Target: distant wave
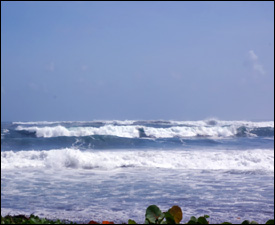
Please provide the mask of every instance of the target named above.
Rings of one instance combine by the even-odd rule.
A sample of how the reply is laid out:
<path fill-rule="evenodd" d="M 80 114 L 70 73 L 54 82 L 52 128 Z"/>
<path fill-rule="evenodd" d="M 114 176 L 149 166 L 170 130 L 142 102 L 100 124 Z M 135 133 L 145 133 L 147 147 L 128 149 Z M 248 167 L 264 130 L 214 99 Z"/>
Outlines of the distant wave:
<path fill-rule="evenodd" d="M 68 148 L 64 149 L 55 149 L 47 151 L 24 151 L 12 152 L 14 151 L 1 152 L 1 169 L 13 169 L 33 167 L 38 168 L 43 168 L 64 169 L 68 168 L 81 169 L 97 169 L 110 170 L 119 168 L 132 167 L 159 168 L 179 169 L 190 170 L 196 169 L 203 170 L 222 170 L 245 171 L 255 171 L 259 170 L 269 172 L 274 172 L 274 151 L 265 149 L 238 151 L 240 150 L 220 151 L 173 151 L 156 150 L 146 151 L 139 150 L 125 151 L 121 150 L 113 151 L 81 151 L 77 149 Z"/>
<path fill-rule="evenodd" d="M 35 133 L 37 137 L 49 138 L 63 136 L 73 136 L 78 137 L 96 135 L 109 135 L 127 138 L 136 138 L 141 137 L 140 132 L 141 128 L 144 133 L 142 137 L 161 138 L 170 138 L 179 137 L 183 138 L 190 137 L 209 137 L 216 138 L 239 137 L 246 136 L 251 137 L 264 136 L 269 137 L 274 136 L 274 122 L 258 122 L 236 121 L 187 121 L 183 122 L 169 121 L 165 123 L 165 121 L 136 121 L 131 124 L 126 125 L 122 122 L 120 123 L 112 121 L 112 123 L 109 122 L 95 125 L 90 123 L 78 123 L 74 122 L 74 126 L 65 125 L 61 123 L 56 126 L 32 126 L 27 126 L 21 125 L 17 126 L 15 130 L 18 131 L 28 132 L 31 134 Z"/>
<path fill-rule="evenodd" d="M 131 149 L 138 148 L 161 148 L 165 149 L 170 148 L 192 148 L 201 147 L 227 149 L 234 149 L 234 146 L 241 149 L 273 148 L 274 144 L 274 121 L 261 122 L 241 121 L 224 121 L 212 119 L 198 121 L 168 121 L 162 120 L 140 121 L 119 121 L 115 120 L 109 121 L 86 121 L 49 122 L 45 121 L 39 122 L 29 122 L 1 123 L 1 146 L 2 150 L 44 150 L 75 147 L 81 149 L 123 149 L 127 148 Z"/>
<path fill-rule="evenodd" d="M 102 135 L 111 135 L 121 137 L 125 137 L 132 138 L 139 137 L 139 133 L 137 127 L 133 126 L 120 126 L 106 125 L 98 128 L 96 127 L 77 127 L 67 128 L 63 126 L 59 125 L 58 126 L 50 127 L 25 127 L 19 126 L 15 129 L 18 131 L 22 131 L 35 132 L 37 137 L 42 137 L 46 138 L 62 136 L 77 136 L 77 137 L 81 136 Z"/>

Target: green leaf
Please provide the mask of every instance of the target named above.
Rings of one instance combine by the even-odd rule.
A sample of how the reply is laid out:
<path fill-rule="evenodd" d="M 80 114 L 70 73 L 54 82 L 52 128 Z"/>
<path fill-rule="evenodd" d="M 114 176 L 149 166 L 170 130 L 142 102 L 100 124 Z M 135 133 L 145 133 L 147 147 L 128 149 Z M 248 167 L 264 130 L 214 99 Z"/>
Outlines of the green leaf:
<path fill-rule="evenodd" d="M 133 220 L 129 219 L 128 222 L 128 224 L 138 224 Z"/>
<path fill-rule="evenodd" d="M 233 224 L 229 222 L 228 222 L 224 222 L 221 224 Z"/>
<path fill-rule="evenodd" d="M 190 221 L 192 221 L 197 222 L 197 218 L 193 216 L 191 216 Z"/>
<path fill-rule="evenodd" d="M 157 223 L 159 218 L 162 214 L 161 210 L 155 205 L 152 205 L 147 208 L 145 216 L 146 220 L 148 219 L 149 223 Z"/>
<path fill-rule="evenodd" d="M 163 221 L 165 217 L 165 213 L 162 212 L 160 217 L 158 219 L 158 223 L 164 224 L 162 223 L 165 221 Z"/>
<path fill-rule="evenodd" d="M 198 223 L 193 220 L 189 220 L 187 224 L 196 224 Z"/>
<path fill-rule="evenodd" d="M 211 216 L 208 215 L 204 215 L 205 218 L 209 218 Z"/>
<path fill-rule="evenodd" d="M 198 223 L 203 224 L 208 224 L 208 222 L 205 217 L 199 217 L 198 219 Z"/>
<path fill-rule="evenodd" d="M 166 212 L 165 215 L 165 217 L 167 224 L 176 224 L 176 223 L 173 216 L 168 212 Z"/>
<path fill-rule="evenodd" d="M 250 224 L 259 224 L 255 221 L 251 221 Z"/>
<path fill-rule="evenodd" d="M 179 223 L 182 219 L 182 211 L 180 207 L 178 206 L 173 206 L 168 212 L 173 216 L 175 223 Z"/>
<path fill-rule="evenodd" d="M 250 224 L 249 220 L 245 220 L 240 224 Z"/>
<path fill-rule="evenodd" d="M 269 220 L 264 224 L 274 224 L 274 220 Z"/>
<path fill-rule="evenodd" d="M 29 221 L 30 224 L 40 224 L 38 220 L 35 218 L 30 218 Z"/>

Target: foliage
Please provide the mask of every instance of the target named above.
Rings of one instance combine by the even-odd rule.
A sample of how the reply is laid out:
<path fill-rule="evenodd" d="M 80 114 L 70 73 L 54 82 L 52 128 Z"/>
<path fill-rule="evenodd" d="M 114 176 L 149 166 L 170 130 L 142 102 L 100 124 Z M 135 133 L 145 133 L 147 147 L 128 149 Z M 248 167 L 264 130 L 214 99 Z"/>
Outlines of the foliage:
<path fill-rule="evenodd" d="M 25 215 L 12 216 L 8 215 L 4 217 L 1 216 L 1 224 L 66 224 L 77 224 L 75 223 L 66 221 L 56 220 L 49 220 L 45 218 L 39 218 L 38 216 L 30 215 L 30 217 L 24 216 Z"/>
<path fill-rule="evenodd" d="M 145 218 L 145 224 L 179 224 L 183 217 L 182 211 L 179 206 L 174 206 L 166 212 L 162 212 L 157 205 L 151 205 L 146 209 Z M 13 216 L 8 215 L 4 217 L 1 216 L 1 224 L 77 224 L 69 221 L 53 220 L 49 220 L 45 218 L 40 218 L 37 216 L 32 215 L 29 217 L 23 215 Z M 208 214 L 197 218 L 193 216 L 190 219 L 186 224 L 209 224 L 209 221 L 207 219 L 209 218 Z M 254 221 L 245 220 L 240 224 L 259 224 Z M 127 224 L 138 224 L 133 220 L 129 219 Z M 114 222 L 106 221 L 102 221 L 102 224 L 114 224 Z M 274 220 L 268 220 L 265 224 L 274 224 Z M 95 221 L 91 220 L 88 224 L 100 224 Z M 221 224 L 233 224 L 228 222 L 224 222 Z"/>
<path fill-rule="evenodd" d="M 180 207 L 176 206 L 174 206 L 166 212 L 161 212 L 161 211 L 156 205 L 152 205 L 147 208 L 145 216 L 145 224 L 175 224 L 179 223 L 182 219 L 182 211 Z"/>
<path fill-rule="evenodd" d="M 182 219 L 182 211 L 180 207 L 178 206 L 174 206 L 166 212 L 161 212 L 161 211 L 156 205 L 152 205 L 147 208 L 145 216 L 145 224 L 179 224 L 179 223 Z M 202 216 L 197 218 L 193 216 L 190 219 L 187 223 L 188 224 L 209 224 L 209 221 L 206 219 L 210 217 L 207 215 Z M 250 221 L 246 220 L 241 223 L 243 224 L 259 224 L 255 221 Z M 128 219 L 128 224 L 137 224 L 135 221 L 130 219 L 129 221 Z M 268 224 L 274 224 L 274 220 L 269 220 L 265 223 Z M 221 223 L 224 224 L 231 224 L 233 223 L 226 222 Z"/>
<path fill-rule="evenodd" d="M 191 217 L 187 224 L 209 224 L 209 222 L 205 219 L 210 217 L 207 215 L 205 215 L 197 218 L 193 216 Z"/>

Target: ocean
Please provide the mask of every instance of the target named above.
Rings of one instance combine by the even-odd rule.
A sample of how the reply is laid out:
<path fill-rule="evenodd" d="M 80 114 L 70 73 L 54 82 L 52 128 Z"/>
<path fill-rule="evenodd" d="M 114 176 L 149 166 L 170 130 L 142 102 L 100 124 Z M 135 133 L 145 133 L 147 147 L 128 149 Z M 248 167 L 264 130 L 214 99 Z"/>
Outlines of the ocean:
<path fill-rule="evenodd" d="M 133 120 L 92 121 L 24 122 L 1 122 L 1 215 L 13 214 L 33 214 L 51 219 L 57 218 L 86 223 L 92 220 L 99 221 L 108 220 L 117 223 L 127 222 L 129 218 L 143 224 L 146 208 L 150 205 L 157 205 L 163 212 L 175 205 L 181 206 L 183 213 L 183 222 L 187 222 L 191 216 L 209 215 L 210 223 L 230 222 L 239 223 L 246 219 L 262 223 L 274 217 L 274 121 L 225 121 L 214 119 L 195 121 L 178 121 L 156 120 L 147 121 Z"/>

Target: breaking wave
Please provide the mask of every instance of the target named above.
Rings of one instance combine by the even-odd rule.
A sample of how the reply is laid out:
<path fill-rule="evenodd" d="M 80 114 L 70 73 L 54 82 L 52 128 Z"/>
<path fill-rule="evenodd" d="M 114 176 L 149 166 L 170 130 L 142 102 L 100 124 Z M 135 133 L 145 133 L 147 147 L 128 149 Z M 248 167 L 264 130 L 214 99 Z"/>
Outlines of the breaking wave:
<path fill-rule="evenodd" d="M 139 150 L 125 151 L 121 150 L 113 151 L 81 151 L 77 149 L 68 148 L 64 149 L 57 149 L 46 151 L 24 151 L 12 152 L 14 151 L 1 152 L 1 169 L 32 168 L 44 168 L 63 169 L 67 168 L 84 169 L 97 169 L 110 170 L 119 168 L 132 167 L 159 168 L 178 169 L 191 170 L 195 169 L 204 170 L 216 170 L 253 171 L 258 170 L 270 172 L 274 172 L 274 151 L 265 149 L 238 151 L 240 150 L 231 150 L 227 151 L 223 150 L 217 151 L 208 151 L 205 155 L 203 150 L 191 151 L 178 151 L 172 150 L 166 151 L 162 150 L 146 151 Z"/>
<path fill-rule="evenodd" d="M 252 137 L 263 136 L 270 137 L 274 136 L 274 122 L 256 122 L 236 121 L 234 122 L 209 120 L 207 121 L 179 122 L 176 125 L 176 121 L 164 123 L 164 121 L 148 121 L 150 122 L 139 121 L 133 122 L 127 121 L 128 125 L 122 122 L 121 123 L 113 122 L 99 124 L 99 121 L 95 126 L 95 123 L 78 123 L 78 125 L 71 126 L 67 124 L 63 124 L 48 126 L 28 126 L 20 125 L 16 127 L 16 131 L 26 134 L 26 132 L 32 135 L 34 134 L 38 137 L 48 138 L 64 136 L 72 136 L 76 137 L 96 135 L 108 135 L 127 138 L 137 138 L 141 137 L 158 138 L 172 138 L 179 137 L 183 138 L 190 137 L 209 137 L 216 138 L 239 137 L 247 136 L 248 137 Z M 141 136 L 141 131 L 143 132 Z"/>

